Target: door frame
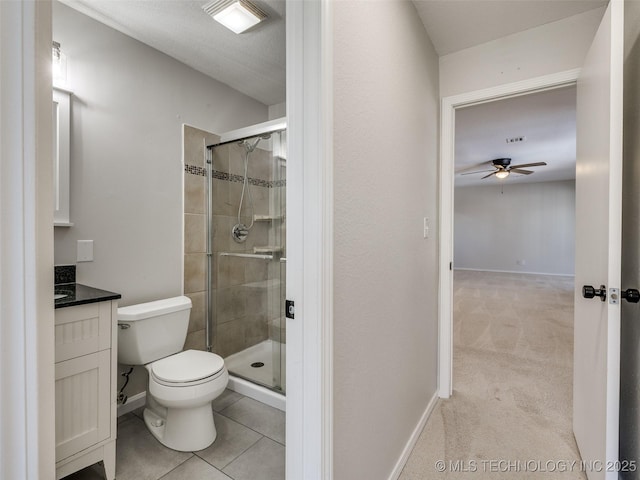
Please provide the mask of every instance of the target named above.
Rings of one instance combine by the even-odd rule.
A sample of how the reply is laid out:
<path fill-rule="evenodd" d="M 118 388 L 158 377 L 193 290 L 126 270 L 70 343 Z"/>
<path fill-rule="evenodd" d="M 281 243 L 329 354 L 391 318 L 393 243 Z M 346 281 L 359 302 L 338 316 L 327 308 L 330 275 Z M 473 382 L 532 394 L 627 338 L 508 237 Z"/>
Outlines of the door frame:
<path fill-rule="evenodd" d="M 455 126 L 455 111 L 459 108 L 560 88 L 576 84 L 580 73 L 579 68 L 484 89 L 442 98 L 441 106 L 440 169 L 439 242 L 440 246 L 439 259 L 439 346 L 438 395 L 442 398 L 449 398 L 453 391 L 453 272 L 454 234 Z"/>
<path fill-rule="evenodd" d="M 52 399 L 55 395 L 54 375 L 53 234 L 52 92 L 51 73 L 51 2 L 37 2 L 0 2 L 0 30 L 3 36 L 0 51 L 0 200 L 2 211 L 0 218 L 0 295 L 2 329 L 0 336 L 0 477 L 30 480 L 55 478 L 55 414 Z"/>
<path fill-rule="evenodd" d="M 51 2 L 0 2 L 0 25 L 10 42 L 3 43 L 0 55 L 1 82 L 0 98 L 13 100 L 1 103 L 0 118 L 9 120 L 0 123 L 0 137 L 23 140 L 11 150 L 3 143 L 0 154 L 3 175 L 0 182 L 13 187 L 0 190 L 0 199 L 7 205 L 17 205 L 16 211 L 2 217 L 0 234 L 4 247 L 0 248 L 3 312 L 11 315 L 10 329 L 0 334 L 0 357 L 12 360 L 0 363 L 11 369 L 0 369 L 0 379 L 16 388 L 0 392 L 0 419 L 5 427 L 0 434 L 0 444 L 10 447 L 0 451 L 2 471 L 13 477 L 34 480 L 53 477 L 55 466 L 55 435 L 52 399 L 54 389 L 53 354 L 53 222 L 51 148 L 51 77 L 48 73 L 51 55 Z M 296 386 L 287 392 L 287 442 L 286 471 L 288 479 L 329 480 L 332 476 L 332 396 L 333 215 L 332 192 L 332 16 L 330 0 L 311 2 L 287 1 L 287 111 L 289 138 L 289 158 L 302 160 L 290 162 L 288 194 L 291 200 L 288 216 L 295 228 L 287 229 L 288 256 L 292 267 L 286 295 L 296 301 L 296 319 L 288 321 L 289 348 L 296 351 L 287 360 L 288 377 Z M 12 159 L 5 169 L 5 154 Z"/>
<path fill-rule="evenodd" d="M 333 314 L 333 108 L 332 8 L 330 0 L 309 1 L 287 0 L 286 44 L 287 66 L 287 189 L 287 271 L 286 298 L 295 301 L 295 319 L 287 319 L 287 348 L 286 479 L 331 480 L 333 472 L 333 368 L 332 364 Z"/>

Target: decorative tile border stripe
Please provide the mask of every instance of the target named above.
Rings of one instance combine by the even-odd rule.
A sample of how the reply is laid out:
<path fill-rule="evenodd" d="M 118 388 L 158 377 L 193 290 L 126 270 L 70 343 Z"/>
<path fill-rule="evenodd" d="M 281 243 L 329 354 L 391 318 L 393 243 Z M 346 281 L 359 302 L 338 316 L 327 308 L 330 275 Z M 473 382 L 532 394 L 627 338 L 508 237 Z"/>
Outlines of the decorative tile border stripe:
<path fill-rule="evenodd" d="M 270 181 L 249 177 L 248 180 L 251 185 L 259 186 L 267 188 L 282 187 L 286 187 L 286 180 L 278 180 Z M 244 179 L 243 175 L 232 174 L 216 170 L 212 170 L 212 174 L 213 178 L 221 180 L 239 183 L 243 183 Z M 185 172 L 194 175 L 206 177 L 206 169 L 202 167 L 190 165 L 185 165 Z"/>
<path fill-rule="evenodd" d="M 206 169 L 202 167 L 198 166 L 189 165 L 185 165 L 185 171 L 188 173 L 200 176 L 205 176 L 206 178 Z"/>

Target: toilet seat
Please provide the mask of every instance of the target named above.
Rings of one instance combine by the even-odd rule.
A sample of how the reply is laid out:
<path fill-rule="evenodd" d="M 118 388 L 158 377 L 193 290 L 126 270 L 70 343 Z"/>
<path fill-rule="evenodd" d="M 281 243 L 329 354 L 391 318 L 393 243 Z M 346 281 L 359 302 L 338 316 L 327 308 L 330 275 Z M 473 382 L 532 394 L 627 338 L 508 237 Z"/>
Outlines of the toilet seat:
<path fill-rule="evenodd" d="M 210 352 L 195 350 L 187 350 L 154 362 L 150 364 L 148 369 L 154 381 L 162 385 L 173 387 L 183 387 L 201 384 L 211 381 L 221 374 L 225 369 L 224 360 L 219 356 Z"/>

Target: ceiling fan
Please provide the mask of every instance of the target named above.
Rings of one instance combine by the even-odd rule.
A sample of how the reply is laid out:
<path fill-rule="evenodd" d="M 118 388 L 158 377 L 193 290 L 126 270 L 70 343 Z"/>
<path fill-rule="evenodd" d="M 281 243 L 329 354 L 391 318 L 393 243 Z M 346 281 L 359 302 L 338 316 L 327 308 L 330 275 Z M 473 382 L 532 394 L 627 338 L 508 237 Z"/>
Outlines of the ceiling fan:
<path fill-rule="evenodd" d="M 497 178 L 502 179 L 507 178 L 512 172 L 517 174 L 530 175 L 535 171 L 522 169 L 529 167 L 546 166 L 547 162 L 539 162 L 515 165 L 511 165 L 511 158 L 499 158 L 488 162 L 484 162 L 493 166 L 494 170 L 489 169 L 470 172 L 461 173 L 461 175 L 467 175 L 488 172 L 492 172 L 480 179 L 485 179 L 495 175 Z"/>

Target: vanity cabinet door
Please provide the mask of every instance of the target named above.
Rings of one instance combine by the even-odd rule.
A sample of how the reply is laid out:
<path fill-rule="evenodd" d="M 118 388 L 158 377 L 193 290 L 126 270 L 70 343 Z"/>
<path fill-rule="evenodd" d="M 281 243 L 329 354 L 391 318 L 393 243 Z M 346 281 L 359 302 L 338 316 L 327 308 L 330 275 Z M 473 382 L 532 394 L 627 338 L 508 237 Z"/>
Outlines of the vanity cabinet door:
<path fill-rule="evenodd" d="M 106 350 L 57 363 L 55 369 L 56 458 L 57 462 L 100 442 L 109 438 L 110 434 L 110 420 L 111 354 L 110 350 Z"/>

